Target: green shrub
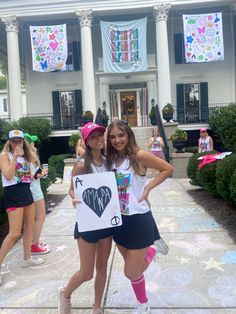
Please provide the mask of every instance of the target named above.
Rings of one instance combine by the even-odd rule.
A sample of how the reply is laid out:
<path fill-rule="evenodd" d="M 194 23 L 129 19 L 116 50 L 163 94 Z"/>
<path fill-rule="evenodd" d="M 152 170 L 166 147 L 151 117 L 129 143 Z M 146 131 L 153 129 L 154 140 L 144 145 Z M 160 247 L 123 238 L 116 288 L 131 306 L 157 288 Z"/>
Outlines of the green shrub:
<path fill-rule="evenodd" d="M 230 200 L 230 188 L 231 178 L 233 173 L 236 168 L 236 154 L 232 154 L 229 156 L 224 158 L 223 160 L 217 161 L 216 176 L 216 183 L 217 193 L 223 198 L 228 201 Z"/>
<path fill-rule="evenodd" d="M 230 151 L 236 152 L 236 122 L 235 124 L 236 118 L 236 104 L 231 104 L 226 107 L 221 108 L 215 112 L 211 118 L 209 120 L 209 124 L 213 131 L 222 142 L 225 148 L 229 150 Z"/>
<path fill-rule="evenodd" d="M 207 155 L 206 154 L 208 153 L 195 153 L 197 154 L 193 154 L 189 159 L 187 167 L 187 175 L 190 180 L 190 182 L 193 186 L 194 185 L 202 186 L 201 182 L 199 181 L 197 176 L 198 172 L 198 166 L 200 163 L 202 161 L 197 159 L 201 156 Z"/>
<path fill-rule="evenodd" d="M 198 170 L 197 177 L 198 181 L 200 182 L 202 187 L 212 195 L 215 197 L 220 195 L 217 193 L 216 184 L 216 170 L 218 161 L 216 162 L 210 163 L 202 167 Z"/>
<path fill-rule="evenodd" d="M 8 132 L 13 129 L 17 129 L 21 130 L 25 133 L 28 133 L 32 135 L 37 135 L 40 141 L 43 141 L 48 140 L 50 134 L 52 130 L 52 128 L 50 124 L 50 122 L 47 118 L 27 117 L 23 117 L 16 121 L 11 121 L 4 124 L 3 129 L 3 134 L 2 138 L 6 140 L 8 137 Z"/>
<path fill-rule="evenodd" d="M 53 155 L 49 158 L 48 162 L 49 166 L 49 173 L 50 171 L 50 166 L 54 168 L 55 170 L 55 176 L 61 178 L 63 178 L 64 166 L 64 159 L 71 157 L 71 155 L 69 154 L 62 154 L 58 155 Z"/>
<path fill-rule="evenodd" d="M 81 139 L 81 135 L 80 137 L 79 133 L 75 133 L 71 135 L 69 139 L 68 144 L 73 150 L 73 153 L 75 149 L 77 144 L 78 140 Z"/>
<path fill-rule="evenodd" d="M 56 171 L 54 166 L 53 168 L 53 166 L 49 164 L 48 175 L 46 178 L 41 179 L 41 188 L 45 198 L 45 195 L 46 197 L 48 187 L 53 183 L 56 181 Z"/>
<path fill-rule="evenodd" d="M 185 147 L 184 151 L 185 149 L 185 152 L 189 153 L 193 153 L 194 154 L 198 153 L 198 146 L 194 146 L 190 147 Z"/>
<path fill-rule="evenodd" d="M 231 177 L 230 186 L 229 185 L 230 193 L 230 198 L 235 205 L 236 203 L 236 169 L 235 169 Z"/>

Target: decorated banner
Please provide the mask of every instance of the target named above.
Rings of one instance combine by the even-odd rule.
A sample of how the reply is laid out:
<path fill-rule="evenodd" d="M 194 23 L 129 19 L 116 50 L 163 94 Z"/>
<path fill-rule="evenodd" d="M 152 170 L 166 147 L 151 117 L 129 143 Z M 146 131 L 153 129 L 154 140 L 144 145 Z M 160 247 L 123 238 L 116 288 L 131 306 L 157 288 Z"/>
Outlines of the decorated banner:
<path fill-rule="evenodd" d="M 30 26 L 30 32 L 32 52 L 32 62 L 34 71 L 45 72 L 49 72 L 57 70 L 66 70 L 67 50 L 67 43 L 66 24 L 62 25 L 42 26 Z"/>
<path fill-rule="evenodd" d="M 146 39 L 147 17 L 137 20 L 122 22 L 106 22 L 102 21 L 100 22 L 102 38 L 104 72 L 111 73 L 126 73 L 133 72 L 142 71 L 147 69 L 147 56 Z"/>
<path fill-rule="evenodd" d="M 215 61 L 224 60 L 224 51 L 223 34 L 222 17 L 222 13 L 216 13 L 209 14 L 189 15 L 183 15 L 184 38 L 185 52 L 185 59 L 187 63 L 197 63 Z"/>
<path fill-rule="evenodd" d="M 76 219 L 78 224 L 78 228 L 80 232 L 95 230 L 119 226 L 122 222 L 120 206 L 117 187 L 116 180 L 114 172 L 107 172 L 103 173 L 96 173 L 90 174 L 80 175 L 73 177 L 73 181 L 75 194 L 75 197 L 82 202 L 76 205 Z"/>

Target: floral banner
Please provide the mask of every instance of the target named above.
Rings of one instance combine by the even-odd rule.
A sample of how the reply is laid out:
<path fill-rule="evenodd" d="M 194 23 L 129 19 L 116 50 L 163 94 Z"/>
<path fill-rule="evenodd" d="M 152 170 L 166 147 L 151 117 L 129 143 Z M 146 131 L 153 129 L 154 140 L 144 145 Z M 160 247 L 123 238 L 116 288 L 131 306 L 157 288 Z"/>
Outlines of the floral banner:
<path fill-rule="evenodd" d="M 57 70 L 66 70 L 67 50 L 67 43 L 66 24 L 62 25 L 42 26 L 30 26 L 30 32 L 32 51 L 32 62 L 34 71 L 45 72 L 49 72 Z"/>
<path fill-rule="evenodd" d="M 133 72 L 142 71 L 147 69 L 147 58 L 146 39 L 147 17 L 137 20 L 122 22 L 100 22 L 102 38 L 104 72 L 111 73 L 128 73 Z"/>
<path fill-rule="evenodd" d="M 191 15 L 183 15 L 184 38 L 185 52 L 185 59 L 187 63 L 197 63 L 215 61 L 224 60 L 224 51 L 223 34 L 222 17 L 222 13 L 216 13 L 209 14 Z"/>

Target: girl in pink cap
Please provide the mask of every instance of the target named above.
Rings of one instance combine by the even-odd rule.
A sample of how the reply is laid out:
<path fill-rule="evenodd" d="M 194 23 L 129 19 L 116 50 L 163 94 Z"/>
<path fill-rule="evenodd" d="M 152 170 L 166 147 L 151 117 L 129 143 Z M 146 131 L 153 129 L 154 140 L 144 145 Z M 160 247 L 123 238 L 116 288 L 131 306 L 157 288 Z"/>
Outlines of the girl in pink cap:
<path fill-rule="evenodd" d="M 213 142 L 212 138 L 208 135 L 207 130 L 206 128 L 201 128 L 200 131 L 200 138 L 198 140 L 198 151 L 199 153 L 204 152 L 213 151 Z"/>
<path fill-rule="evenodd" d="M 69 282 L 65 288 L 61 287 L 58 291 L 58 297 L 59 301 L 58 308 L 60 314 L 66 314 L 71 313 L 71 295 L 81 284 L 93 278 L 94 268 L 96 260 L 95 296 L 95 301 L 92 309 L 93 314 L 102 314 L 101 303 L 106 281 L 107 273 L 107 264 L 110 253 L 112 240 L 112 232 L 111 228 L 84 232 L 79 232 L 77 223 L 75 224 L 74 237 L 77 240 L 78 244 L 80 259 L 80 270 L 73 274 Z M 106 172 L 107 170 L 104 154 L 104 147 L 105 145 L 104 134 L 106 130 L 103 126 L 101 126 L 91 122 L 82 127 L 82 138 L 85 144 L 85 149 L 84 160 L 77 161 L 72 171 L 72 177 L 80 174 L 97 173 Z M 73 206 L 80 201 L 75 198 L 73 186 L 71 182 L 69 193 L 72 198 Z"/>

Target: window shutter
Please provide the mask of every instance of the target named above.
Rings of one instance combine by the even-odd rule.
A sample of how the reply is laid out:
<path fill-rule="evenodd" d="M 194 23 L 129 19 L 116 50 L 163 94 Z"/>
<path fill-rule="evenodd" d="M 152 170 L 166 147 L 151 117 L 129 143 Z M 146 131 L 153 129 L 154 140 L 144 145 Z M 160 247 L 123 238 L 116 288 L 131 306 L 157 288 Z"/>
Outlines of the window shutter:
<path fill-rule="evenodd" d="M 185 63 L 184 46 L 184 37 L 182 33 L 176 33 L 178 34 L 174 34 L 174 40 L 175 58 L 175 64 L 181 64 Z"/>
<path fill-rule="evenodd" d="M 201 115 L 201 121 L 204 122 L 208 122 L 209 115 L 208 104 L 208 84 L 207 82 L 203 82 L 201 83 L 200 84 L 200 97 Z"/>
<path fill-rule="evenodd" d="M 53 111 L 53 128 L 60 129 L 61 129 L 61 120 L 60 103 L 60 98 L 59 91 L 53 91 L 52 93 Z"/>
<path fill-rule="evenodd" d="M 184 95 L 184 84 L 178 84 L 176 85 L 177 103 L 177 119 L 179 123 L 185 123 L 185 112 Z"/>
<path fill-rule="evenodd" d="M 82 124 L 82 116 L 83 112 L 82 99 L 82 91 L 80 90 L 75 90 L 75 101 L 76 113 L 76 117 L 78 124 L 78 126 L 81 126 Z"/>
<path fill-rule="evenodd" d="M 76 42 L 72 42 L 73 59 L 74 69 L 75 70 L 81 70 L 81 66 L 80 53 L 80 42 L 78 41 Z"/>

